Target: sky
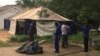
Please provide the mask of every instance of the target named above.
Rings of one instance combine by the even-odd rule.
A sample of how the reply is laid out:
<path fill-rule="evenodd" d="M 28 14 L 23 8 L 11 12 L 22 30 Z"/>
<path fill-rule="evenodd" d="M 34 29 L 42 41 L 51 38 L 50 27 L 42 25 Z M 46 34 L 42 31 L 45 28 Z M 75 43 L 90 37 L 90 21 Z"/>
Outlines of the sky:
<path fill-rule="evenodd" d="M 17 0 L 0 0 L 0 6 L 11 5 L 12 4 L 16 4 L 15 1 Z"/>

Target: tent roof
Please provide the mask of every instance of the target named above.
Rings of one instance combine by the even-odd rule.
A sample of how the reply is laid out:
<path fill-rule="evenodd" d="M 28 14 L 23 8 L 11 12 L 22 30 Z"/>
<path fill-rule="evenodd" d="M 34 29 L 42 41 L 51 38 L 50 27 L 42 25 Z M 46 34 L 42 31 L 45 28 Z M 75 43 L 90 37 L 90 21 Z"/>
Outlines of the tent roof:
<path fill-rule="evenodd" d="M 57 14 L 49 9 L 41 6 L 41 7 L 29 9 L 26 11 L 24 11 L 24 12 L 17 15 L 11 18 L 11 19 L 16 20 L 25 19 L 38 20 L 48 20 L 61 21 L 72 21 L 68 19 L 59 15 L 60 14 Z M 46 13 L 48 16 L 44 17 L 44 14 Z M 47 12 L 44 13 L 43 11 L 45 10 Z M 42 12 L 42 13 L 41 14 L 41 12 Z M 40 16 L 41 15 L 43 16 Z"/>

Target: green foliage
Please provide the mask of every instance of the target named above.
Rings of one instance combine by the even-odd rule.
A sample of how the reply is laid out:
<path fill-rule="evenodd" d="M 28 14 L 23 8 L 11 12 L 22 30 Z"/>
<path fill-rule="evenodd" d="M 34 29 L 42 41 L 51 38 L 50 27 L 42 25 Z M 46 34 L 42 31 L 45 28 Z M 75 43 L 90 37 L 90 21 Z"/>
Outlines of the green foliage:
<path fill-rule="evenodd" d="M 76 43 L 83 44 L 83 36 L 82 32 L 78 32 L 77 34 L 70 35 L 69 38 L 70 41 Z M 100 38 L 100 34 L 97 35 L 96 32 L 91 32 L 93 33 L 90 33 L 89 37 L 89 41 L 91 41 L 91 39 L 98 38 Z"/>
<path fill-rule="evenodd" d="M 94 1 L 96 0 L 51 0 L 51 2 L 50 2 L 48 7 L 54 11 L 66 17 L 71 19 L 76 20 L 82 23 L 87 23 L 88 21 L 92 23 L 97 24 L 98 23 L 99 24 L 98 20 L 99 22 L 100 20 L 99 18 L 100 14 L 100 0 Z M 94 22 L 91 22 L 92 21 Z"/>
<path fill-rule="evenodd" d="M 11 46 L 9 44 L 2 41 L 0 41 L 0 47 L 4 47 Z"/>
<path fill-rule="evenodd" d="M 43 5 L 47 4 L 46 3 L 46 1 L 44 0 L 17 0 L 16 2 L 17 4 L 22 6 L 23 7 L 27 7 L 31 8 Z"/>
<path fill-rule="evenodd" d="M 100 0 L 95 0 L 97 1 L 93 0 L 17 0 L 17 4 L 19 4 L 25 7 L 29 7 L 42 6 L 40 5 L 45 6 L 49 8 L 55 12 L 65 17 L 69 18 L 73 20 L 75 20 L 81 23 L 85 23 L 90 22 L 88 23 L 95 24 L 97 27 L 100 23 L 99 20 L 100 22 L 99 16 L 100 18 Z"/>
<path fill-rule="evenodd" d="M 69 36 L 70 41 L 75 43 L 79 43 L 80 44 L 81 43 L 82 45 L 83 41 L 83 36 L 81 32 L 80 32 L 76 34 L 74 34 Z"/>
<path fill-rule="evenodd" d="M 48 7 L 52 9 L 54 11 L 60 14 L 61 15 L 71 19 L 74 19 L 75 17 L 75 20 L 79 12 L 80 7 L 79 9 L 79 7 L 82 3 L 81 4 L 82 0 L 81 2 L 77 0 L 51 0 L 51 2 L 50 2 Z"/>
<path fill-rule="evenodd" d="M 95 43 L 94 48 L 95 50 L 100 51 L 100 43 Z"/>
<path fill-rule="evenodd" d="M 69 40 L 72 42 L 79 43 L 83 43 L 83 36 L 81 32 L 76 33 L 78 34 L 74 34 L 69 36 Z M 25 42 L 27 40 L 28 36 L 29 35 L 14 35 L 16 36 L 12 36 L 10 39 L 10 41 L 19 42 Z M 54 41 L 54 37 L 52 36 L 41 36 L 43 37 L 35 35 L 34 38 L 35 36 L 35 40 L 39 41 L 44 40 L 45 40 L 45 41 L 50 43 L 50 42 Z M 100 33 L 99 35 L 95 35 L 95 33 L 91 33 L 90 36 L 90 38 L 100 38 Z"/>
<path fill-rule="evenodd" d="M 16 2 L 17 4 L 22 6 L 25 7 L 30 7 L 30 8 L 34 6 L 35 4 L 35 0 L 17 0 Z"/>
<path fill-rule="evenodd" d="M 10 41 L 19 42 L 23 42 L 27 40 L 28 36 L 26 35 L 14 35 L 16 36 L 12 36 L 10 39 Z"/>
<path fill-rule="evenodd" d="M 83 38 L 82 33 L 79 32 L 78 34 L 70 35 L 69 38 L 71 42 L 79 43 L 83 43 Z M 38 41 L 45 40 L 46 43 L 52 43 L 54 41 L 54 37 L 52 36 L 41 36 L 43 37 L 35 35 L 34 37 L 36 38 L 34 39 Z M 16 35 L 12 37 L 11 37 L 10 41 L 19 42 L 25 42 L 27 40 L 28 36 L 26 35 Z"/>
<path fill-rule="evenodd" d="M 53 37 L 51 35 L 43 36 L 39 36 L 35 35 L 35 40 L 39 41 L 44 40 L 46 41 L 44 42 L 52 42 Z"/>
<path fill-rule="evenodd" d="M 25 42 L 27 40 L 28 36 L 29 35 L 14 35 L 16 36 L 12 36 L 10 39 L 10 41 L 17 42 Z M 51 42 L 52 40 L 52 36 L 43 36 L 43 37 L 35 35 L 34 38 L 35 36 L 35 40 L 39 41 L 44 40 L 46 40 L 46 42 Z"/>
<path fill-rule="evenodd" d="M 94 32 L 90 32 L 90 37 L 93 38 L 100 38 L 100 33 L 97 33 L 95 30 Z"/>

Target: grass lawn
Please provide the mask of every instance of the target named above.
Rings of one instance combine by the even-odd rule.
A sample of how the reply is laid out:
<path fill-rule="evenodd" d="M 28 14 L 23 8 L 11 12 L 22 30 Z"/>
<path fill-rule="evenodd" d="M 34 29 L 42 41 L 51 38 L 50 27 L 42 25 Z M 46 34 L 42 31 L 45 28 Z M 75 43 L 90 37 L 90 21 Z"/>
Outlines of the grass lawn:
<path fill-rule="evenodd" d="M 9 45 L 9 43 L 14 43 L 15 46 L 16 45 L 17 47 L 18 44 L 18 43 L 22 43 L 26 41 L 28 37 L 28 35 L 16 35 L 14 36 L 13 36 L 10 38 L 10 42 L 7 43 L 0 41 L 0 47 L 5 47 L 10 46 L 14 44 L 11 44 Z M 83 36 L 81 32 L 76 33 L 78 34 L 74 34 L 69 36 L 69 41 L 75 43 L 83 44 Z M 45 40 L 45 43 L 53 43 L 54 39 L 54 37 L 52 36 L 46 36 L 42 37 L 38 36 L 35 35 L 35 40 L 42 41 L 40 40 Z M 91 33 L 90 34 L 90 39 L 93 38 L 91 39 L 96 38 L 100 38 L 100 34 L 97 34 L 93 32 Z M 97 44 L 96 48 L 98 49 L 99 48 L 99 51 L 100 49 L 99 47 L 100 47 L 100 45 L 98 46 Z M 15 44 L 16 42 L 17 44 Z M 19 45 L 20 45 L 21 44 L 19 44 Z"/>
<path fill-rule="evenodd" d="M 78 34 L 74 34 L 69 36 L 69 40 L 72 42 L 79 43 L 83 43 L 83 39 L 82 34 L 81 32 L 78 32 Z M 16 36 L 12 36 L 10 39 L 10 41 L 17 42 L 23 42 L 27 40 L 28 36 L 29 35 L 14 35 Z M 54 40 L 54 36 L 46 36 L 42 37 L 38 36 L 35 35 L 35 40 L 42 41 L 40 40 L 45 40 L 47 44 L 48 43 L 52 43 Z"/>
<path fill-rule="evenodd" d="M 73 34 L 69 36 L 69 40 L 72 42 L 77 43 L 81 43 L 82 45 L 83 41 L 83 36 L 81 32 L 76 33 L 78 34 Z M 16 36 L 12 36 L 10 40 L 16 42 L 23 42 L 27 40 L 28 36 L 29 35 L 14 35 Z M 52 36 L 46 36 L 42 37 L 38 36 L 35 35 L 35 40 L 42 41 L 40 40 L 44 40 L 48 43 L 53 41 L 54 37 Z M 93 32 L 91 33 L 90 34 L 90 39 L 96 38 L 100 38 L 100 34 L 97 34 Z"/>
<path fill-rule="evenodd" d="M 9 44 L 2 41 L 0 41 L 0 47 L 6 47 L 11 46 Z"/>
<path fill-rule="evenodd" d="M 12 36 L 10 39 L 10 41 L 15 42 L 25 42 L 27 40 L 28 36 L 29 35 L 14 35 L 16 36 Z M 46 40 L 46 42 L 51 42 L 53 38 L 53 36 L 42 36 L 44 37 L 36 36 L 35 34 L 34 38 L 35 36 L 35 40 L 39 41 L 44 40 Z"/>
<path fill-rule="evenodd" d="M 69 39 L 71 42 L 78 43 L 83 43 L 83 37 L 81 32 L 79 32 L 76 34 L 69 35 Z"/>

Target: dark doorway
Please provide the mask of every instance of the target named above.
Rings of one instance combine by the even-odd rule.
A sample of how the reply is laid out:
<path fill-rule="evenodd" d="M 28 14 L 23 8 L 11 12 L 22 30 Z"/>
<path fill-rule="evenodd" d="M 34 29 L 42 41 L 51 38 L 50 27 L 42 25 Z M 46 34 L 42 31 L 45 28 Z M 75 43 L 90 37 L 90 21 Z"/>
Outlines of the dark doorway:
<path fill-rule="evenodd" d="M 29 28 L 31 23 L 34 22 L 35 22 L 34 25 L 36 29 L 36 21 L 30 20 L 20 20 L 22 21 L 17 21 L 16 34 L 19 34 L 17 35 L 22 34 L 28 34 Z M 37 30 L 35 29 L 34 29 L 32 30 Z"/>
<path fill-rule="evenodd" d="M 17 21 L 16 30 L 16 34 L 20 35 L 18 34 L 24 34 L 24 21 Z"/>
<path fill-rule="evenodd" d="M 10 20 L 8 19 L 4 19 L 4 29 L 8 31 L 9 31 L 10 25 Z"/>

